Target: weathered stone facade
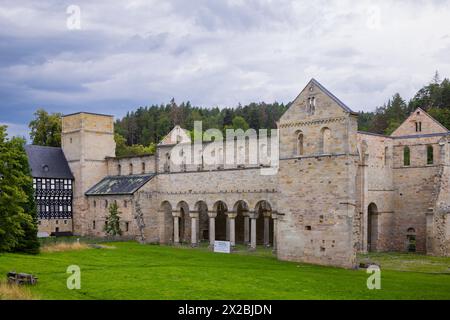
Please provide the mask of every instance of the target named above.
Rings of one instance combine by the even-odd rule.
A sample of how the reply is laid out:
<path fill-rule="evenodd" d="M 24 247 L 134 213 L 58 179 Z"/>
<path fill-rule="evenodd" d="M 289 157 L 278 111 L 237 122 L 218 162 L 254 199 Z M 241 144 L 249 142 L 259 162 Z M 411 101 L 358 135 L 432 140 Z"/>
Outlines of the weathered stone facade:
<path fill-rule="evenodd" d="M 250 249 L 260 245 L 273 246 L 279 259 L 351 268 L 356 265 L 356 253 L 371 251 L 415 251 L 438 255 L 450 255 L 450 185 L 450 152 L 448 131 L 419 108 L 390 137 L 357 131 L 357 115 L 315 80 L 311 80 L 279 121 L 279 165 L 275 174 L 262 174 L 261 169 L 269 165 L 262 160 L 258 164 L 248 163 L 249 154 L 258 153 L 273 142 L 273 137 L 253 151 L 248 143 L 243 150 L 233 144 L 233 148 L 244 161 L 232 163 L 173 162 L 174 150 L 188 159 L 207 153 L 219 159 L 226 158 L 231 149 L 225 144 L 204 143 L 199 150 L 191 145 L 188 134 L 178 126 L 159 144 L 155 155 L 114 158 L 113 118 L 109 116 L 80 113 L 63 117 L 62 147 L 75 178 L 73 216 L 73 230 L 75 234 L 102 236 L 108 204 L 116 202 L 120 208 L 124 236 L 137 237 L 143 230 L 145 242 L 164 243 L 188 243 L 196 246 L 200 241 L 229 240 L 231 244 L 246 243 Z M 152 174 L 151 179 L 131 194 L 105 193 L 86 196 L 86 191 L 105 177 Z M 144 225 L 137 222 L 142 212 Z"/>

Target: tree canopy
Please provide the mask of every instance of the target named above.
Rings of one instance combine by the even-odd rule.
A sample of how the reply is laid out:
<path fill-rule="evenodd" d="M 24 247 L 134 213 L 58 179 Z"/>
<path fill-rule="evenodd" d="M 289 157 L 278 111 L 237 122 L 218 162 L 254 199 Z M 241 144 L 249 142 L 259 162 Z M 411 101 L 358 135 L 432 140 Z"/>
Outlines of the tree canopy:
<path fill-rule="evenodd" d="M 0 126 L 0 251 L 21 251 L 29 253 L 37 253 L 39 249 L 39 243 L 37 237 L 37 222 L 33 186 L 30 169 L 24 147 L 25 141 L 21 138 L 14 137 L 8 140 L 5 126 Z"/>
<path fill-rule="evenodd" d="M 44 146 L 61 147 L 61 113 L 54 113 L 50 114 L 43 109 L 38 109 L 34 114 L 35 118 L 29 123 L 29 128 L 31 129 L 30 136 L 33 144 L 38 145 Z"/>

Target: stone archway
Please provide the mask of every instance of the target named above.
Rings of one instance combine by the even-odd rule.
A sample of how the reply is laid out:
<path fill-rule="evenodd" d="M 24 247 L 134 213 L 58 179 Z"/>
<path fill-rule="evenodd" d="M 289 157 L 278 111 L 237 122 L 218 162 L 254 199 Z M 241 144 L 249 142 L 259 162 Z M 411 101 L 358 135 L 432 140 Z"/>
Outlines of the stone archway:
<path fill-rule="evenodd" d="M 234 206 L 233 210 L 236 214 L 235 221 L 235 243 L 241 244 L 245 244 L 249 243 L 250 235 L 249 230 L 250 232 L 249 225 L 249 207 L 247 203 L 243 200 L 238 200 Z"/>
<path fill-rule="evenodd" d="M 178 225 L 179 223 L 178 229 L 179 235 L 178 233 L 178 238 L 180 243 L 185 243 L 190 242 L 191 230 L 190 220 L 189 213 L 190 213 L 188 204 L 184 201 L 180 201 L 177 206 L 178 220 L 179 218 Z"/>
<path fill-rule="evenodd" d="M 228 210 L 227 205 L 222 201 L 217 201 L 214 205 L 214 211 L 215 211 L 217 215 L 215 218 L 215 238 L 214 240 L 222 241 L 226 241 L 228 238 L 228 226 L 227 228 L 228 222 L 227 214 Z"/>
<path fill-rule="evenodd" d="M 173 226 L 172 205 L 167 201 L 163 201 L 160 206 L 160 213 L 162 214 L 163 226 L 160 238 L 162 243 L 167 244 L 173 243 L 174 240 L 173 235 Z"/>
<path fill-rule="evenodd" d="M 368 207 L 367 238 L 367 249 L 369 252 L 373 252 L 377 251 L 378 228 L 378 209 L 375 203 L 370 203 Z"/>
<path fill-rule="evenodd" d="M 273 242 L 274 225 L 272 215 L 272 208 L 269 202 L 264 200 L 258 202 L 255 208 L 255 213 L 257 214 L 256 225 L 256 245 L 263 245 L 267 247 L 272 246 Z"/>
<path fill-rule="evenodd" d="M 198 201 L 195 205 L 195 210 L 198 214 L 198 218 L 197 227 L 198 236 L 197 238 L 199 242 L 206 241 L 210 240 L 209 239 L 209 222 L 208 209 L 207 204 L 203 201 Z"/>

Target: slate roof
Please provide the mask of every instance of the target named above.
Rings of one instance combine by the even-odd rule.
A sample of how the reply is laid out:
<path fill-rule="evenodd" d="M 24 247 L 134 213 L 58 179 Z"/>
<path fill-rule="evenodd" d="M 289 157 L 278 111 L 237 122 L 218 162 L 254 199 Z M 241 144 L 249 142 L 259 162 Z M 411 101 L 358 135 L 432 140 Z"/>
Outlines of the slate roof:
<path fill-rule="evenodd" d="M 152 179 L 156 174 L 147 174 L 145 175 L 138 175 L 116 176 L 110 176 L 106 177 L 99 182 L 88 190 L 84 195 L 90 196 L 113 195 L 132 195 L 146 183 Z"/>
<path fill-rule="evenodd" d="M 50 147 L 31 145 L 26 145 L 25 148 L 31 170 L 32 175 L 33 177 L 46 178 L 74 179 L 64 154 L 61 148 L 55 147 Z"/>

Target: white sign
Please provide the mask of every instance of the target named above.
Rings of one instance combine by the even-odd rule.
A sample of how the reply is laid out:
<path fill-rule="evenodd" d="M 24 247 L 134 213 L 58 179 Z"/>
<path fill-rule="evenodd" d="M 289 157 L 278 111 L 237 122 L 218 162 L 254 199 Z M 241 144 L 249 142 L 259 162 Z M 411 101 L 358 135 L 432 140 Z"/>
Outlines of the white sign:
<path fill-rule="evenodd" d="M 49 237 L 49 234 L 46 232 L 38 232 L 37 235 L 38 238 L 44 238 Z"/>
<path fill-rule="evenodd" d="M 214 252 L 225 253 L 230 253 L 230 242 L 228 241 L 215 241 L 214 244 Z"/>

